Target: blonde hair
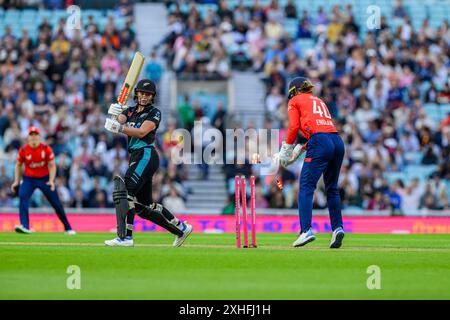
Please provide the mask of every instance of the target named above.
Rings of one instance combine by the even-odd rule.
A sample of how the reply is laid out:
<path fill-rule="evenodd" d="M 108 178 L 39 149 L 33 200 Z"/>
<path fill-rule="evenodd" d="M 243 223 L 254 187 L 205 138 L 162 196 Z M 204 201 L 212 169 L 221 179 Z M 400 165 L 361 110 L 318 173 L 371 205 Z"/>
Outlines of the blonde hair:
<path fill-rule="evenodd" d="M 302 93 L 312 93 L 313 91 L 314 86 L 309 80 L 305 80 L 300 88 L 292 87 L 289 91 L 288 99 L 290 99 L 295 96 Z"/>
<path fill-rule="evenodd" d="M 306 80 L 298 91 L 300 92 L 298 93 L 311 93 L 313 91 L 314 85 L 308 80 Z"/>

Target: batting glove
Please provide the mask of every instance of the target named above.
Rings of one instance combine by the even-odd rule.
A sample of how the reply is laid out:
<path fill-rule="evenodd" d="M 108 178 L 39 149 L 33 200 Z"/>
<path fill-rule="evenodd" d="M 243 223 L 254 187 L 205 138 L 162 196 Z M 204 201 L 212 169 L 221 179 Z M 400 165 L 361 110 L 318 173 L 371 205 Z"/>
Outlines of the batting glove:
<path fill-rule="evenodd" d="M 124 126 L 117 121 L 112 119 L 107 118 L 105 122 L 105 129 L 109 131 L 114 133 L 118 133 L 123 131 Z"/>
<path fill-rule="evenodd" d="M 115 103 L 116 104 L 111 104 L 108 110 L 108 114 L 115 116 L 117 116 L 121 114 L 125 109 L 121 104 Z"/>

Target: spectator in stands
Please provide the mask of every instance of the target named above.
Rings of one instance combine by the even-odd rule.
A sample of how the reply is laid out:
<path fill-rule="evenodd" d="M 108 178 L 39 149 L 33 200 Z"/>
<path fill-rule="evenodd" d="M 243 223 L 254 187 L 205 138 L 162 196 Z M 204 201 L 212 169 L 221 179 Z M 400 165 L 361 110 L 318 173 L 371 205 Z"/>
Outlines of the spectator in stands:
<path fill-rule="evenodd" d="M 162 205 L 170 211 L 176 213 L 182 213 L 186 208 L 184 200 L 180 197 L 176 188 L 172 186 L 171 185 L 169 195 L 164 198 L 162 202 Z"/>
<path fill-rule="evenodd" d="M 420 208 L 434 210 L 440 209 L 438 207 L 438 200 L 432 189 L 431 183 L 427 183 L 425 189 L 425 191 L 420 201 Z"/>
<path fill-rule="evenodd" d="M 431 82 L 430 86 L 425 95 L 425 99 L 424 99 L 426 103 L 437 103 L 438 95 L 438 91 L 434 82 Z"/>
<path fill-rule="evenodd" d="M 68 68 L 68 65 L 66 60 L 64 56 L 58 51 L 56 51 L 53 55 L 53 62 L 50 66 L 47 74 L 49 78 L 53 83 L 55 85 L 61 85 L 63 81 L 64 73 Z"/>
<path fill-rule="evenodd" d="M 405 152 L 418 152 L 420 147 L 419 142 L 419 141 L 416 135 L 411 132 L 412 131 L 406 130 L 402 135 L 399 142 L 402 150 Z"/>
<path fill-rule="evenodd" d="M 75 62 L 71 62 L 69 69 L 64 75 L 63 79 L 63 83 L 65 87 L 71 87 L 75 90 L 82 90 L 83 87 L 86 82 L 86 73 L 82 68 L 80 62 L 76 61 Z"/>
<path fill-rule="evenodd" d="M 278 0 L 271 0 L 271 1 L 269 5 L 266 9 L 265 15 L 267 19 L 270 22 L 272 20 L 276 21 L 281 24 L 282 23 L 284 18 L 284 14 L 280 6 L 279 5 Z"/>
<path fill-rule="evenodd" d="M 404 186 L 402 180 L 397 180 L 390 186 L 387 195 L 389 199 L 389 202 L 392 216 L 393 215 L 398 215 L 403 213 L 401 211 L 403 199 L 402 198 L 402 192 L 404 188 Z"/>
<path fill-rule="evenodd" d="M 447 186 L 445 182 L 441 180 L 441 179 L 438 173 L 435 173 L 430 177 L 429 182 L 431 187 L 431 191 L 434 195 L 437 200 L 437 205 L 440 209 L 447 208 L 448 206 L 447 190 Z"/>
<path fill-rule="evenodd" d="M 178 142 L 172 140 L 172 137 L 176 128 L 176 123 L 173 119 L 169 119 L 167 123 L 167 128 L 162 137 L 162 143 L 161 147 L 163 152 L 166 156 L 170 155 L 171 149 L 176 146 Z"/>
<path fill-rule="evenodd" d="M 386 210 L 388 207 L 382 192 L 378 191 L 376 192 L 375 193 L 374 198 L 370 200 L 366 208 L 368 210 Z"/>
<path fill-rule="evenodd" d="M 279 87 L 274 86 L 271 91 L 271 92 L 266 98 L 266 112 L 269 114 L 274 114 L 278 109 L 281 104 L 284 100 L 283 96 L 281 95 L 281 91 Z"/>
<path fill-rule="evenodd" d="M 273 15 L 269 17 L 264 30 L 266 35 L 269 42 L 269 43 L 273 43 L 281 39 L 284 33 L 284 31 L 283 27 L 279 21 L 276 18 L 277 15 L 274 13 Z"/>
<path fill-rule="evenodd" d="M 272 185 L 271 188 L 271 190 L 268 197 L 269 197 L 269 202 L 270 208 L 279 208 L 277 209 L 285 208 L 285 198 L 282 192 L 280 192 L 280 191 L 276 185 Z"/>
<path fill-rule="evenodd" d="M 404 18 L 407 14 L 407 12 L 404 6 L 403 5 L 402 0 L 395 0 L 395 3 L 394 8 L 392 13 L 393 17 L 398 18 Z"/>
<path fill-rule="evenodd" d="M 119 12 L 121 16 L 127 17 L 131 17 L 133 14 L 133 5 L 131 0 L 120 0 L 118 6 L 117 4 L 117 9 Z"/>
<path fill-rule="evenodd" d="M 311 47 L 306 40 L 301 47 L 295 42 L 302 34 L 288 35 L 283 26 L 286 17 L 293 17 L 295 6 L 280 7 L 277 0 L 268 5 L 256 0 L 249 6 L 232 7 L 228 1 L 220 1 L 219 10 L 210 10 L 206 16 L 198 14 L 201 3 L 189 5 L 187 12 L 176 2 L 174 12 L 168 15 L 169 31 L 156 48 L 161 47 L 168 66 L 180 75 L 195 78 L 192 73 L 208 78 L 220 75 L 222 65 L 228 78 L 234 67 L 251 68 L 257 72 L 264 71 L 267 100 L 274 87 L 283 89 L 290 76 L 313 73 L 317 91 L 326 100 L 349 147 L 348 160 L 349 181 L 343 180 L 342 185 L 349 185 L 342 203 L 366 207 L 377 191 L 384 193 L 389 186 L 378 170 L 388 175 L 391 171 L 402 172 L 405 156 L 407 164 L 422 160 L 414 154 L 425 155 L 424 163 L 437 164 L 441 179 L 450 179 L 449 151 L 446 112 L 430 113 L 426 102 L 445 104 L 450 100 L 448 74 L 447 41 L 450 29 L 446 21 L 435 27 L 436 20 L 417 21 L 415 16 L 408 17 L 407 6 L 398 0 L 392 13 L 399 21 L 392 21 L 391 14 L 381 17 L 380 28 L 357 36 L 358 30 L 358 12 L 344 2 L 328 15 L 329 7 L 319 7 L 312 17 L 306 10 L 296 16 L 311 34 Z M 72 163 L 68 169 L 63 165 L 60 170 L 67 178 L 67 186 L 73 196 L 78 185 L 89 188 L 92 179 L 87 172 L 98 153 L 110 174 L 123 171 L 125 140 L 101 135 L 101 128 L 94 124 L 104 115 L 101 104 L 114 100 L 133 53 L 138 49 L 135 34 L 128 20 L 120 31 L 115 24 L 120 15 L 108 19 L 104 32 L 99 31 L 99 20 L 88 17 L 85 34 L 66 29 L 64 18 L 55 24 L 43 19 L 36 37 L 30 32 L 14 33 L 11 27 L 6 27 L 0 42 L 0 133 L 3 143 L 0 153 L 2 163 L 14 159 L 25 129 L 31 124 L 39 126 L 50 143 Z M 282 101 L 274 116 L 273 129 L 282 124 L 285 107 Z M 189 108 L 198 121 L 204 116 L 200 102 L 193 101 Z M 132 13 L 126 0 L 117 6 L 124 15 Z M 113 61 L 114 67 L 104 69 L 101 63 L 104 58 Z M 270 195 L 270 187 L 261 180 L 265 197 Z M 362 181 L 356 188 L 351 175 Z M 171 164 L 165 156 L 161 160 L 167 168 Z M 293 201 L 286 196 L 285 205 Z M 366 182 L 373 175 L 374 183 Z M 413 27 L 422 24 L 418 31 Z M 250 169 L 245 166 L 235 170 Z M 389 31 L 399 27 L 398 32 Z"/>
<path fill-rule="evenodd" d="M 13 207 L 14 203 L 12 198 L 7 194 L 6 189 L 5 187 L 4 189 L 0 189 L 0 207 L 6 208 L 9 207 Z"/>
<path fill-rule="evenodd" d="M 111 22 L 109 22 L 105 28 L 105 31 L 102 36 L 100 40 L 100 45 L 103 49 L 112 48 L 115 50 L 119 50 L 120 48 L 120 38 Z"/>
<path fill-rule="evenodd" d="M 88 174 L 92 177 L 97 177 L 95 176 L 101 177 L 110 178 L 110 176 L 107 167 L 101 160 L 100 156 L 98 155 L 93 155 L 88 165 L 87 170 Z"/>
<path fill-rule="evenodd" d="M 437 96 L 438 103 L 443 104 L 445 104 L 450 103 L 450 86 L 449 82 L 450 82 L 449 80 L 448 82 L 446 82 L 443 89 L 438 93 L 438 98 Z"/>
<path fill-rule="evenodd" d="M 112 206 L 108 204 L 105 193 L 102 191 L 97 191 L 94 196 L 96 200 L 92 201 L 91 202 L 91 207 L 102 208 L 112 207 Z"/>
<path fill-rule="evenodd" d="M 433 142 L 431 142 L 425 147 L 424 151 L 424 155 L 421 162 L 422 164 L 427 165 L 437 164 L 438 162 L 438 151 L 437 151 Z"/>
<path fill-rule="evenodd" d="M 47 0 L 46 2 L 45 0 L 46 7 L 50 9 L 63 9 L 64 7 L 64 1 L 62 0 Z"/>
<path fill-rule="evenodd" d="M 58 177 L 55 179 L 57 191 L 60 200 L 64 207 L 65 206 L 69 206 L 71 203 L 71 195 L 69 189 L 66 187 L 67 183 L 65 178 L 64 176 L 62 177 Z"/>
<path fill-rule="evenodd" d="M 260 0 L 254 0 L 251 8 L 250 9 L 251 15 L 252 13 L 252 18 L 255 18 L 259 20 L 260 21 L 265 22 L 266 20 L 266 13 L 265 9 L 261 3 Z"/>
<path fill-rule="evenodd" d="M 286 18 L 293 18 L 291 19 L 297 18 L 297 9 L 295 4 L 293 0 L 288 0 L 285 7 L 285 14 Z"/>
<path fill-rule="evenodd" d="M 397 78 L 393 76 L 390 81 L 390 88 L 388 92 L 387 99 L 387 108 L 391 110 L 397 109 L 399 107 L 403 100 L 403 90 L 399 85 Z"/>
<path fill-rule="evenodd" d="M 419 209 L 420 204 L 420 200 L 423 192 L 418 179 L 414 178 L 411 182 L 409 186 L 402 190 L 399 190 L 402 199 L 401 204 L 401 208 L 402 212 L 406 215 L 409 213 L 413 213 Z"/>
<path fill-rule="evenodd" d="M 304 38 L 311 38 L 312 36 L 312 34 L 309 23 L 307 19 L 304 18 L 300 20 L 298 29 L 297 33 L 297 37 L 301 39 Z"/>
<path fill-rule="evenodd" d="M 201 117 L 202 119 L 204 115 L 202 107 L 199 100 L 197 99 L 195 99 L 192 103 L 192 108 L 194 113 L 194 117 L 196 121 L 201 120 Z"/>
<path fill-rule="evenodd" d="M 150 55 L 150 59 L 147 63 L 145 70 L 146 78 L 152 80 L 156 85 L 158 90 L 159 84 L 162 77 L 163 72 L 163 68 L 161 64 L 157 59 L 156 52 L 152 51 Z"/>
<path fill-rule="evenodd" d="M 321 26 L 327 26 L 329 22 L 329 20 L 328 16 L 325 11 L 323 6 L 319 6 L 316 18 L 315 23 L 317 27 L 316 31 L 319 33 L 322 29 Z"/>
<path fill-rule="evenodd" d="M 235 198 L 233 194 L 229 194 L 226 201 L 225 206 L 222 208 L 221 213 L 223 215 L 234 215 L 235 213 Z"/>
<path fill-rule="evenodd" d="M 115 82 L 119 76 L 121 72 L 121 70 L 120 63 L 115 54 L 113 50 L 109 49 L 105 56 L 101 59 L 101 70 L 103 75 L 105 75 L 106 76 L 102 76 L 102 82 Z"/>
<path fill-rule="evenodd" d="M 87 197 L 89 200 L 89 207 L 98 207 L 101 203 L 101 205 L 106 206 L 106 200 L 107 198 L 106 191 L 100 187 L 100 178 L 99 176 L 95 176 L 93 180 L 93 185 L 92 189 L 88 192 Z M 99 192 L 103 194 L 103 196 L 98 196 Z"/>
<path fill-rule="evenodd" d="M 189 94 L 185 93 L 183 97 L 183 101 L 178 107 L 178 116 L 179 124 L 181 127 L 190 131 L 192 130 L 194 124 L 195 116 L 192 105 L 191 106 Z"/>
<path fill-rule="evenodd" d="M 47 17 L 44 17 L 41 24 L 38 26 L 38 30 L 42 33 L 50 34 L 52 31 L 52 27 Z"/>
<path fill-rule="evenodd" d="M 327 33 L 327 38 L 332 44 L 336 43 L 341 33 L 343 28 L 343 24 L 342 23 L 337 16 L 333 16 L 329 25 L 328 24 Z"/>
<path fill-rule="evenodd" d="M 240 0 L 238 5 L 233 12 L 233 17 L 235 21 L 239 21 L 243 23 L 244 25 L 248 25 L 251 17 L 250 12 L 246 6 L 245 8 L 244 1 Z"/>
<path fill-rule="evenodd" d="M 226 110 L 224 109 L 224 105 L 222 101 L 218 101 L 216 108 L 216 111 L 213 117 L 211 122 L 214 127 L 220 131 L 223 137 L 225 137 L 226 121 Z"/>
<path fill-rule="evenodd" d="M 256 183 L 255 188 L 255 208 L 269 208 L 269 203 L 265 197 L 264 196 L 263 191 L 260 185 Z"/>
<path fill-rule="evenodd" d="M 223 48 L 221 48 L 214 52 L 210 61 L 207 65 L 206 68 L 207 72 L 216 77 L 217 78 L 228 78 L 230 75 L 230 65 Z"/>
<path fill-rule="evenodd" d="M 58 52 L 63 55 L 67 55 L 70 50 L 71 46 L 70 42 L 67 40 L 63 31 L 64 30 L 60 30 L 57 35 L 55 40 L 51 43 L 50 50 L 54 55 L 57 51 Z"/>

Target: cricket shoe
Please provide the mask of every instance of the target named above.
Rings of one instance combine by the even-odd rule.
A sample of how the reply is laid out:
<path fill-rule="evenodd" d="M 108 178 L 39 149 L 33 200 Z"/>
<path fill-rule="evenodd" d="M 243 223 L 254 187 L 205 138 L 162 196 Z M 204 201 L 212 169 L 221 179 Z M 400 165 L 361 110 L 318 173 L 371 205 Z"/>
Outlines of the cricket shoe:
<path fill-rule="evenodd" d="M 185 222 L 181 222 L 179 227 L 183 234 L 182 236 L 176 236 L 176 237 L 173 244 L 174 247 L 180 247 L 188 236 L 189 236 L 193 229 L 192 225 L 188 224 Z"/>
<path fill-rule="evenodd" d="M 26 228 L 22 225 L 16 225 L 15 228 L 15 232 L 25 234 L 30 234 L 34 232 L 33 230 Z"/>
<path fill-rule="evenodd" d="M 305 245 L 310 242 L 314 241 L 316 238 L 311 228 L 306 232 L 302 233 L 301 233 L 299 237 L 293 244 L 294 247 L 300 247 Z"/>
<path fill-rule="evenodd" d="M 120 246 L 129 247 L 134 246 L 134 243 L 132 238 L 130 237 L 126 237 L 123 239 L 122 239 L 118 237 L 116 238 L 111 240 L 107 240 L 104 242 L 106 246 Z"/>
<path fill-rule="evenodd" d="M 340 227 L 333 231 L 331 240 L 330 244 L 330 248 L 340 248 L 342 244 L 342 241 L 345 235 L 345 234 L 342 228 Z"/>
<path fill-rule="evenodd" d="M 76 235 L 77 234 L 76 231 L 75 231 L 71 229 L 72 230 L 67 230 L 65 231 L 65 235 Z"/>

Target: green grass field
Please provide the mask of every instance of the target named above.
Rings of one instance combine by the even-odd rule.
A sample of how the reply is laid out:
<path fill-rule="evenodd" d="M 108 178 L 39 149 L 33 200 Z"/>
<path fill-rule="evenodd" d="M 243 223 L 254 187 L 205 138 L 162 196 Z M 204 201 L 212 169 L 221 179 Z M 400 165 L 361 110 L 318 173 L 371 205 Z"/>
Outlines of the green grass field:
<path fill-rule="evenodd" d="M 258 234 L 259 247 L 255 249 L 235 249 L 233 234 L 192 234 L 183 247 L 171 248 L 173 238 L 170 234 L 156 233 L 136 233 L 134 248 L 113 248 L 103 246 L 103 240 L 113 238 L 112 234 L 89 233 L 67 236 L 61 234 L 39 233 L 31 235 L 23 235 L 12 233 L 0 233 L 0 299 L 266 299 L 450 299 L 450 235 L 380 235 L 346 234 L 343 248 L 336 250 L 328 249 L 330 234 L 319 234 L 316 241 L 303 248 L 292 248 L 291 244 L 297 237 L 293 234 Z M 69 265 L 78 265 L 81 270 L 81 290 L 67 290 L 66 281 L 69 276 L 66 272 Z M 367 267 L 375 264 L 381 268 L 381 290 L 369 290 L 366 285 L 368 276 Z"/>

